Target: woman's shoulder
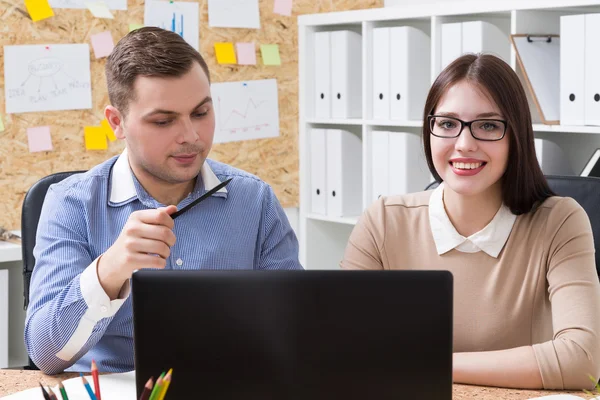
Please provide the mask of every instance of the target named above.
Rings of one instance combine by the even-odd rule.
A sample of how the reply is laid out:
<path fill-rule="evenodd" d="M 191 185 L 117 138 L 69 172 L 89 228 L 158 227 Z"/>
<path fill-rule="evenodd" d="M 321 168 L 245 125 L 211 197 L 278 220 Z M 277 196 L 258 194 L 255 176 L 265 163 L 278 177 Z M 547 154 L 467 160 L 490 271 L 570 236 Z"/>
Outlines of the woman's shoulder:
<path fill-rule="evenodd" d="M 582 227 L 582 225 L 589 227 L 590 223 L 587 213 L 576 200 L 570 197 L 553 196 L 544 200 L 535 210 L 532 214 L 532 220 L 546 224 L 548 230 L 558 229 L 564 226 L 566 220 L 574 221 L 567 225 L 575 227 Z"/>
<path fill-rule="evenodd" d="M 434 190 L 427 190 L 429 191 L 418 192 L 400 195 L 386 196 L 382 198 L 382 202 L 381 206 L 388 208 L 394 207 L 409 208 L 415 208 L 428 207 L 430 198 Z"/>

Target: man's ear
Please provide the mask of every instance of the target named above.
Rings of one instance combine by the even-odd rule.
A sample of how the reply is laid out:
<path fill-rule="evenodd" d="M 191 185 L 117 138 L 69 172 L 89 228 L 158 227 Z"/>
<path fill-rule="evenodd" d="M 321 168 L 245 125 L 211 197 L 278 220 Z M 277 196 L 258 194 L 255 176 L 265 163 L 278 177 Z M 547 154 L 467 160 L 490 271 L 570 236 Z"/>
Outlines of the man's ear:
<path fill-rule="evenodd" d="M 109 105 L 105 107 L 104 113 L 105 117 L 114 132 L 115 136 L 120 140 L 125 139 L 125 132 L 123 128 L 123 118 L 119 110 L 112 106 L 113 105 Z"/>

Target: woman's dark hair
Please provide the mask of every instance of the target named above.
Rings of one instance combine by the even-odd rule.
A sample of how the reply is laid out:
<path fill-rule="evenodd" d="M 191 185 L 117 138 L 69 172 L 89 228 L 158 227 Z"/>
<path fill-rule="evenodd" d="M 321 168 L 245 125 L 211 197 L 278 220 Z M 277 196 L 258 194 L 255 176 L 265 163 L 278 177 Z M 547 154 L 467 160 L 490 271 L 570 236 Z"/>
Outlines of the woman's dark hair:
<path fill-rule="evenodd" d="M 506 170 L 502 178 L 502 194 L 504 204 L 509 207 L 512 213 L 518 215 L 529 212 L 547 198 L 555 195 L 549 187 L 540 167 L 536 156 L 531 116 L 526 95 L 517 75 L 509 65 L 496 56 L 484 54 L 467 54 L 456 59 L 442 71 L 433 84 L 429 92 L 424 109 L 422 134 L 425 154 L 430 171 L 438 183 L 442 181 L 434 166 L 431 152 L 430 129 L 427 119 L 428 115 L 433 115 L 442 96 L 454 85 L 464 80 L 480 88 L 494 101 L 507 121 L 507 135 L 509 139 L 509 156 Z"/>

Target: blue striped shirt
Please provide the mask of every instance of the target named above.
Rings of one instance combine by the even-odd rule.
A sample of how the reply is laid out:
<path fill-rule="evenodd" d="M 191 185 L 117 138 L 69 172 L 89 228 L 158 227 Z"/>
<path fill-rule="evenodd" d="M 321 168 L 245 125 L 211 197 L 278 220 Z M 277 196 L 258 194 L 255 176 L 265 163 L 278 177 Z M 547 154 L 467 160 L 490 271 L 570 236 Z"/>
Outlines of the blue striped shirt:
<path fill-rule="evenodd" d="M 132 212 L 164 206 L 146 192 L 130 170 L 126 151 L 84 173 L 74 175 L 50 187 L 42 209 L 34 252 L 36 264 L 32 275 L 25 330 L 25 341 L 29 355 L 38 367 L 47 373 L 54 374 L 63 371 L 90 371 L 92 358 L 103 372 L 122 372 L 134 369 L 132 310 L 128 282 L 116 300 L 110 300 L 98 282 L 96 267 L 97 259 L 114 243 Z M 283 210 L 269 185 L 252 175 L 221 163 L 206 160 L 192 193 L 177 205 L 179 210 L 225 179 L 233 178 L 229 185 L 176 219 L 174 231 L 177 240 L 166 263 L 166 269 L 302 269 L 298 259 L 298 242 Z"/>

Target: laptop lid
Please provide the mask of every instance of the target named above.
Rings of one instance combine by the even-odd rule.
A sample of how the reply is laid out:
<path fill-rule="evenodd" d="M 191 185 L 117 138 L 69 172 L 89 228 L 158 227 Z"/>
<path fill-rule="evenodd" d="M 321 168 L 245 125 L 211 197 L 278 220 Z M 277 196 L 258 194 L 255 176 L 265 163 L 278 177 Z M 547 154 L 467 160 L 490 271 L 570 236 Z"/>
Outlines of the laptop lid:
<path fill-rule="evenodd" d="M 357 399 L 396 400 L 402 398 L 452 399 L 452 336 L 453 282 L 451 273 L 444 271 L 210 271 L 139 270 L 132 275 L 136 384 L 138 396 L 150 376 L 157 377 L 163 371 L 173 368 L 173 379 L 167 396 L 172 398 L 238 399 L 242 400 L 289 399 L 308 400 Z"/>

